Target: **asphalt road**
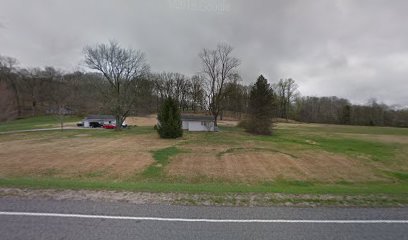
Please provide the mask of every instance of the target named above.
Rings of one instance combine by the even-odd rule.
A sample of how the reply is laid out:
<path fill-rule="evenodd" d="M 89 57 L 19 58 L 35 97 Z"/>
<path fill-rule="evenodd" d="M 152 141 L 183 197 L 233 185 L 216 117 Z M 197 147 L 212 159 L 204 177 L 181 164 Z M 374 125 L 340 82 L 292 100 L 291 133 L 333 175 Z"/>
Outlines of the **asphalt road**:
<path fill-rule="evenodd" d="M 258 207 L 247 208 L 241 207 L 198 207 L 155 205 L 138 205 L 123 203 L 114 203 L 83 201 L 27 200 L 7 197 L 0 199 L 0 239 L 171 239 L 408 239 L 408 208 L 402 208 L 298 208 L 270 207 L 266 208 Z"/>

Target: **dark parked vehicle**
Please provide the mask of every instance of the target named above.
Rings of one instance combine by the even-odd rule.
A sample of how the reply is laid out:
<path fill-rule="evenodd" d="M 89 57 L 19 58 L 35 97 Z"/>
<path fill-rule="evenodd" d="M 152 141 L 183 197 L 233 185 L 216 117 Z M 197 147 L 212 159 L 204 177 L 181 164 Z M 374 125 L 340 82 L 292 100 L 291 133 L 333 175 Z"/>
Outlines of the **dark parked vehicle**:
<path fill-rule="evenodd" d="M 98 122 L 90 122 L 89 125 L 91 128 L 99 128 L 103 126 L 103 125 Z"/>

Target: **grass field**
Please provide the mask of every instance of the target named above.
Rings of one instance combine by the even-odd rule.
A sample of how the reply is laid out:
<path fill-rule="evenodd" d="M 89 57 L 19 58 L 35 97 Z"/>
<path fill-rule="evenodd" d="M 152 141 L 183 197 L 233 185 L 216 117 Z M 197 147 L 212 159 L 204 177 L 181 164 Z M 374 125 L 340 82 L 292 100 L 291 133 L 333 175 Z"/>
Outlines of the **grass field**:
<path fill-rule="evenodd" d="M 390 194 L 401 196 L 408 203 L 408 129 L 380 127 L 368 127 L 310 124 L 296 124 L 278 123 L 272 136 L 256 136 L 248 134 L 229 123 L 216 133 L 186 133 L 182 138 L 174 140 L 161 140 L 150 124 L 155 122 L 151 119 L 138 118 L 128 121 L 139 126 L 117 132 L 110 130 L 87 130 L 47 131 L 7 134 L 0 134 L 0 186 L 87 189 L 110 189 L 136 191 L 210 192 L 214 193 L 237 192 L 276 192 L 300 194 Z M 42 117 L 0 124 L 0 131 L 5 131 L 35 128 L 54 125 L 54 120 L 48 117 Z"/>
<path fill-rule="evenodd" d="M 40 117 L 35 117 L 23 119 L 16 120 L 4 123 L 0 123 L 0 132 L 10 131 L 25 130 L 35 129 L 60 127 L 60 124 L 55 116 L 38 116 Z M 69 116 L 64 119 L 64 120 L 67 124 L 73 126 L 75 122 L 80 120 L 82 118 L 73 116 Z"/>

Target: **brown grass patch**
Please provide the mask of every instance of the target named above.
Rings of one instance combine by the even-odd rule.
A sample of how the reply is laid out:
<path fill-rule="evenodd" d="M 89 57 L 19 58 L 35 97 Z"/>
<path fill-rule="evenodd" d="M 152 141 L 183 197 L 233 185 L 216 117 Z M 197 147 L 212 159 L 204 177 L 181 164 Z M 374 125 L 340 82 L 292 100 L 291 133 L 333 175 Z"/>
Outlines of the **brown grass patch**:
<path fill-rule="evenodd" d="M 170 146 L 171 142 L 163 140 L 159 140 L 157 136 L 145 135 L 116 138 L 96 138 L 78 137 L 66 139 L 56 139 L 51 141 L 41 140 L 15 140 L 4 142 L 0 142 L 0 177 L 27 176 L 48 176 L 71 177 L 93 177 L 115 179 L 120 179 L 129 177 L 144 170 L 146 167 L 154 162 L 151 155 L 150 151 Z"/>
<path fill-rule="evenodd" d="M 233 127 L 237 126 L 239 121 L 235 120 L 219 120 L 218 123 L 221 126 Z"/>
<path fill-rule="evenodd" d="M 128 117 L 127 116 L 126 121 L 128 125 L 145 126 L 153 126 L 157 124 L 157 115 L 153 114 L 152 115 L 148 115 L 143 117 Z"/>
<path fill-rule="evenodd" d="M 126 121 L 128 125 L 145 126 L 153 126 L 157 124 L 157 116 L 156 114 L 153 114 L 142 117 L 128 117 L 127 116 Z M 232 127 L 237 126 L 238 122 L 239 121 L 227 119 L 225 120 L 220 120 L 218 121 L 219 125 L 224 126 Z"/>
<path fill-rule="evenodd" d="M 202 154 L 184 154 L 176 156 L 167 168 L 167 173 L 172 176 L 182 176 L 192 179 L 202 176 L 215 179 L 244 182 L 271 181 L 281 179 L 300 180 L 334 182 L 343 180 L 356 182 L 376 180 L 380 178 L 375 174 L 375 170 L 363 164 L 361 161 L 344 156 L 327 153 L 304 152 L 297 158 L 282 153 L 267 151 L 240 151 L 242 152 L 230 153 L 218 157 L 212 153 Z"/>

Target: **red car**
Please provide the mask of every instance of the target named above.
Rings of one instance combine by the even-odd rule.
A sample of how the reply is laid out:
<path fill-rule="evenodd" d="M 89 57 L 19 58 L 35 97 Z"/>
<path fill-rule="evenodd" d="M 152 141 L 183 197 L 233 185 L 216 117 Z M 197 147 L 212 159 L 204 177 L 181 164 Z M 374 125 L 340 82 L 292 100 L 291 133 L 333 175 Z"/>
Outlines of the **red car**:
<path fill-rule="evenodd" d="M 105 129 L 115 129 L 116 127 L 116 125 L 112 124 L 104 124 L 103 127 Z"/>
<path fill-rule="evenodd" d="M 105 129 L 115 129 L 116 127 L 116 123 L 106 123 L 108 124 L 103 124 L 102 128 L 103 127 Z M 128 126 L 126 122 L 123 122 L 122 124 L 122 128 L 127 128 L 127 126 Z"/>

